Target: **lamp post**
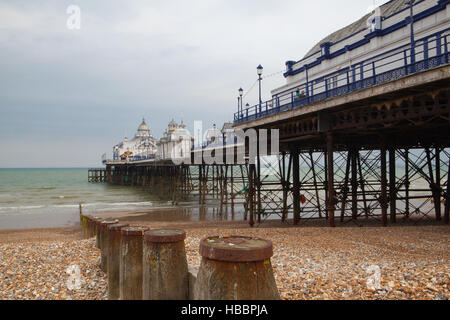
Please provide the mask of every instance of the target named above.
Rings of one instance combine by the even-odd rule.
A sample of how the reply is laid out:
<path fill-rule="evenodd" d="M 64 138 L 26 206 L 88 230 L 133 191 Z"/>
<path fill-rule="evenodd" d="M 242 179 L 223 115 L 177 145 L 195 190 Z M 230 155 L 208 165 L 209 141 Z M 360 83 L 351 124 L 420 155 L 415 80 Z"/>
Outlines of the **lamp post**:
<path fill-rule="evenodd" d="M 258 79 L 259 83 L 259 112 L 261 112 L 262 99 L 261 98 L 261 83 L 262 77 L 261 77 L 263 72 L 263 68 L 260 64 L 257 68 Z"/>
<path fill-rule="evenodd" d="M 241 88 L 237 91 L 239 91 L 239 98 L 237 99 L 240 99 L 240 109 L 242 113 L 242 105 L 243 89 Z"/>
<path fill-rule="evenodd" d="M 414 69 L 415 57 L 415 49 L 414 30 L 414 22 L 413 7 L 415 0 L 405 0 L 405 4 L 409 5 L 410 13 L 410 30 L 411 54 L 411 68 Z M 413 70 L 412 70 L 413 72 L 415 71 Z"/>
<path fill-rule="evenodd" d="M 240 112 L 240 97 L 239 96 L 237 97 L 238 101 L 238 115 Z"/>

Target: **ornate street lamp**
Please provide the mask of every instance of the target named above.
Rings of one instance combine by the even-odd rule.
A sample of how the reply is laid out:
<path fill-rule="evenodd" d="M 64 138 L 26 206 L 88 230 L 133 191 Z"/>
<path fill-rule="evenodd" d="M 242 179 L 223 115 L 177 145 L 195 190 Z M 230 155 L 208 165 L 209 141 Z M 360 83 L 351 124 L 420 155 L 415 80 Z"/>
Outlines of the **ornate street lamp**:
<path fill-rule="evenodd" d="M 257 68 L 258 79 L 259 83 L 259 112 L 261 112 L 262 99 L 261 98 L 261 82 L 262 78 L 263 68 L 260 64 Z"/>
<path fill-rule="evenodd" d="M 240 107 L 241 112 L 242 110 L 242 105 L 243 89 L 241 88 L 237 91 L 239 91 L 239 98 L 238 98 L 240 101 L 240 106 L 239 106 L 238 105 L 238 109 L 239 111 L 239 107 Z"/>

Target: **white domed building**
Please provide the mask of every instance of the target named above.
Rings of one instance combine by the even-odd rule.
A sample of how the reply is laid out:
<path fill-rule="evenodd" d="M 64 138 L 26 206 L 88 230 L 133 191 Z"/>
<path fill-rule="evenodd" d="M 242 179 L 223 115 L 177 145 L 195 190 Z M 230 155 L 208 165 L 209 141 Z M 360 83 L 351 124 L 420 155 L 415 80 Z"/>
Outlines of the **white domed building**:
<path fill-rule="evenodd" d="M 157 143 L 157 158 L 162 160 L 169 159 L 180 159 L 190 157 L 191 148 L 193 147 L 194 138 L 186 128 L 182 120 L 179 126 L 172 118 L 172 121 L 168 123 L 168 128 L 165 132 L 163 136 Z"/>
<path fill-rule="evenodd" d="M 150 134 L 150 128 L 146 123 L 144 118 L 142 122 L 139 126 L 136 134 L 133 139 L 129 140 L 126 136 L 123 141 L 113 147 L 113 159 L 118 160 L 133 159 L 131 160 L 149 159 L 154 158 L 157 152 L 157 139 Z"/>

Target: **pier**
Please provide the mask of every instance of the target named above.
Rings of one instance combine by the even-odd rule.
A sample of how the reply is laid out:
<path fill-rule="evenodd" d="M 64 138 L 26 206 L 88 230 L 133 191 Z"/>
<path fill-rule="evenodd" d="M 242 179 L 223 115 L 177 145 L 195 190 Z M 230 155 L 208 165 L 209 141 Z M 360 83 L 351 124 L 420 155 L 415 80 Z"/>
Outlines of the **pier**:
<path fill-rule="evenodd" d="M 334 43 L 325 41 L 319 44 L 300 61 L 287 61 L 284 76 L 289 80 L 285 86 L 272 91 L 272 99 L 244 109 L 242 105 L 242 89 L 238 111 L 234 115 L 232 130 L 279 131 L 279 152 L 269 157 L 260 156 L 260 138 L 255 161 L 250 161 L 249 139 L 245 138 L 245 152 L 232 163 L 177 164 L 166 158 L 140 161 L 106 161 L 106 183 L 149 186 L 153 190 L 165 188 L 175 203 L 185 196 L 196 195 L 200 204 L 205 204 L 208 197 L 220 200 L 220 205 L 235 205 L 236 201 L 245 204 L 245 218 L 251 226 L 271 217 L 295 224 L 311 219 L 324 219 L 331 228 L 338 224 L 352 223 L 363 226 L 365 219 L 377 219 L 383 227 L 404 220 L 420 221 L 431 219 L 449 224 L 450 200 L 449 184 L 450 170 L 450 75 L 449 53 L 450 27 L 448 17 L 449 1 L 430 1 L 416 6 L 420 12 L 415 14 L 411 3 L 410 12 L 394 8 L 398 1 L 391 1 L 381 7 L 381 11 L 372 16 L 390 27 L 384 29 L 380 23 L 373 23 L 369 30 L 362 29 L 351 35 L 351 27 L 340 30 Z M 400 33 L 396 33 L 398 46 L 394 46 L 391 40 L 396 30 L 411 30 L 411 39 Z M 215 146 L 226 156 L 231 145 Z M 368 52 L 363 60 L 357 48 L 365 48 Z M 204 149 L 192 149 L 191 160 Z M 375 15 L 392 10 L 398 10 L 385 17 Z M 365 17 L 356 22 L 364 26 L 366 22 Z M 259 82 L 263 67 L 258 66 Z"/>
<path fill-rule="evenodd" d="M 194 194 L 198 197 L 199 204 L 205 204 L 207 197 L 220 200 L 220 206 L 245 203 L 245 215 L 251 226 L 272 215 L 277 215 L 285 222 L 291 214 L 295 225 L 304 219 L 326 219 L 332 228 L 337 222 L 362 224 L 365 219 L 372 217 L 380 220 L 380 224 L 385 226 L 400 219 L 434 219 L 448 223 L 449 219 L 450 100 L 450 76 L 449 53 L 440 56 L 437 62 L 420 63 L 428 69 L 415 67 L 416 72 L 379 84 L 372 78 L 372 86 L 359 90 L 300 106 L 291 103 L 266 112 L 257 110 L 254 116 L 242 117 L 236 115 L 234 124 L 236 129 L 279 129 L 280 139 L 280 152 L 275 161 L 262 157 L 254 164 L 248 164 L 248 140 L 243 164 L 225 165 L 219 164 L 179 165 L 167 160 L 153 160 L 128 162 L 106 162 L 105 177 L 95 171 L 92 179 L 104 179 L 108 183 L 126 185 L 138 185 L 167 190 L 174 203 L 186 196 Z M 271 168 L 273 173 L 270 177 L 261 175 L 262 166 Z M 427 184 L 419 188 L 412 183 L 420 178 Z M 193 150 L 190 158 L 196 157 Z"/>

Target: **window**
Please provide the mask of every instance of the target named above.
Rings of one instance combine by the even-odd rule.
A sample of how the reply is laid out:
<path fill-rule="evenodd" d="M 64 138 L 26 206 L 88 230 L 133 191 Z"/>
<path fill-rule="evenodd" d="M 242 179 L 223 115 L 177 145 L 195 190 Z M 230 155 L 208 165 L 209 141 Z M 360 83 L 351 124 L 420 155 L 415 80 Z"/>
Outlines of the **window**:
<path fill-rule="evenodd" d="M 337 88 L 338 84 L 338 76 L 336 75 L 331 77 L 330 77 L 326 79 L 327 86 L 328 90 L 332 89 Z"/>

